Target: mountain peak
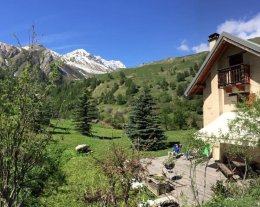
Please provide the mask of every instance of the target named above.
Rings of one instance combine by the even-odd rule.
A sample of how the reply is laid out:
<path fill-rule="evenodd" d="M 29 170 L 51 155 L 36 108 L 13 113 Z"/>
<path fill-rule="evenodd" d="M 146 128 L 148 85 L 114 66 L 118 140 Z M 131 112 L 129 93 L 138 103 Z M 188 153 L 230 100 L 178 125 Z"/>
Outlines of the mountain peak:
<path fill-rule="evenodd" d="M 66 62 L 68 64 L 72 66 L 78 67 L 85 71 L 86 72 L 92 73 L 94 67 L 97 73 L 98 74 L 105 73 L 113 71 L 119 68 L 124 68 L 126 67 L 122 62 L 118 61 L 110 60 L 106 60 L 99 56 L 96 56 L 90 53 L 83 49 L 78 49 L 73 51 L 62 56 Z"/>
<path fill-rule="evenodd" d="M 73 51 L 66 54 L 64 55 L 67 56 L 76 55 L 85 56 L 86 57 L 91 55 L 92 54 L 88 52 L 84 49 L 77 49 Z"/>
<path fill-rule="evenodd" d="M 31 48 L 36 62 L 45 74 L 48 75 L 50 68 L 49 63 L 54 60 L 63 63 L 59 65 L 59 70 L 62 75 L 69 77 L 73 79 L 85 78 L 91 76 L 95 74 L 102 74 L 106 73 L 111 72 L 120 68 L 125 68 L 125 65 L 119 61 L 106 60 L 99 56 L 96 56 L 88 52 L 84 49 L 78 49 L 64 55 L 62 55 L 50 49 L 46 48 L 41 45 L 36 45 L 32 47 L 25 46 L 21 48 L 6 44 L 0 42 L 0 66 L 3 66 L 8 63 L 9 60 L 13 59 L 19 71 L 23 66 L 24 56 L 22 53 Z M 38 59 L 42 61 L 36 61 Z"/>

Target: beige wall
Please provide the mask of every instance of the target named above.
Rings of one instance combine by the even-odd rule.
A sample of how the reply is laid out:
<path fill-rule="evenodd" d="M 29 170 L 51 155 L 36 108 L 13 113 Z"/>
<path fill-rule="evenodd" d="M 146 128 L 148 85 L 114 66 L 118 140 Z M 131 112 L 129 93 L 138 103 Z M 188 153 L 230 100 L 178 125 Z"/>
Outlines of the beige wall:
<path fill-rule="evenodd" d="M 224 156 L 225 152 L 228 152 L 230 144 L 228 144 L 216 142 L 217 143 L 213 143 L 212 156 L 214 160 L 218 160 L 223 161 Z M 249 151 L 251 155 L 249 155 L 254 162 L 260 163 L 260 148 L 258 147 L 250 147 L 250 149 Z"/>
<path fill-rule="evenodd" d="M 217 69 L 225 68 L 229 66 L 229 60 L 228 56 L 230 56 L 238 53 L 243 52 L 243 50 L 234 46 L 232 46 L 225 51 L 216 63 L 212 66 L 211 71 L 206 81 L 206 86 L 203 91 L 203 98 L 204 102 L 203 107 L 203 115 L 204 127 L 213 121 L 224 112 L 229 112 L 234 110 L 237 102 L 237 96 L 231 96 L 222 89 L 218 89 L 218 78 L 217 73 L 218 73 Z M 260 58 L 255 55 L 248 52 L 244 52 L 243 55 L 243 59 L 244 63 L 250 65 L 250 85 L 246 86 L 245 91 L 252 93 L 257 93 L 255 94 L 260 95 Z M 220 143 L 214 143 L 213 152 L 213 158 L 216 160 L 220 160 L 223 158 L 223 154 L 226 148 L 226 144 Z M 257 161 L 260 161 L 260 149 L 254 149 L 254 153 L 258 154 Z M 235 85 L 232 89 L 233 93 L 239 92 Z"/>
<path fill-rule="evenodd" d="M 246 63 L 250 65 L 250 92 L 253 93 L 257 93 L 255 94 L 260 95 L 259 93 L 260 91 L 260 57 L 258 57 L 252 54 L 248 53 L 245 54 L 245 59 Z"/>
<path fill-rule="evenodd" d="M 238 47 L 232 46 L 227 49 L 218 60 L 212 67 L 211 71 L 206 81 L 206 86 L 203 91 L 203 98 L 204 102 L 203 107 L 203 119 L 204 127 L 213 121 L 219 116 L 223 113 L 226 112 L 234 111 L 236 107 L 237 101 L 237 96 L 231 96 L 222 89 L 218 89 L 218 78 L 217 73 L 218 73 L 217 69 L 225 68 L 229 67 L 229 60 L 228 56 L 230 56 L 244 51 Z M 260 58 L 246 51 L 243 55 L 244 63 L 250 65 L 250 75 L 251 79 L 250 81 L 250 85 L 246 86 L 245 91 L 253 93 L 259 94 L 260 90 Z M 240 92 L 235 85 L 232 89 L 233 93 Z"/>
<path fill-rule="evenodd" d="M 217 68 L 218 68 L 217 64 L 218 63 L 214 64 L 208 77 L 206 81 L 206 86 L 203 91 L 203 102 L 204 100 L 203 107 L 203 125 L 205 126 L 207 125 L 218 117 L 220 112 L 219 104 L 219 95 L 217 73 Z"/>
<path fill-rule="evenodd" d="M 230 144 L 220 143 L 214 143 L 213 151 L 212 153 L 213 159 L 218 160 L 219 160 L 223 161 L 224 155 L 224 153 L 229 151 L 229 149 L 231 146 Z M 260 148 L 258 147 L 249 147 L 249 149 L 247 153 L 247 156 L 249 156 L 251 160 L 255 162 L 260 163 Z"/>

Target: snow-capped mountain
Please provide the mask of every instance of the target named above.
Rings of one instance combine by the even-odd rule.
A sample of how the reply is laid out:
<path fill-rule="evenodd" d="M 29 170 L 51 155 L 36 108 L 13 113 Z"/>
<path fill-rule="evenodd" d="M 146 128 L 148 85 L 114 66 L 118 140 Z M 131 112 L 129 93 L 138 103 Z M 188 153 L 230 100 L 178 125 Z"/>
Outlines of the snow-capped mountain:
<path fill-rule="evenodd" d="M 122 62 L 113 60 L 106 60 L 99 56 L 96 56 L 88 52 L 83 49 L 78 49 L 69 53 L 63 55 L 39 45 L 31 47 L 26 46 L 21 48 L 12 46 L 4 43 L 0 43 L 0 67 L 6 66 L 10 63 L 14 64 L 17 69 L 15 74 L 19 74 L 19 70 L 23 65 L 25 61 L 22 59 L 26 56 L 22 55 L 30 50 L 30 54 L 33 55 L 33 59 L 35 62 L 44 73 L 46 75 L 48 75 L 50 71 L 49 63 L 56 60 L 59 64 L 59 70 L 60 74 L 64 77 L 68 77 L 74 79 L 79 79 L 84 77 L 88 77 L 93 75 L 106 73 L 111 72 L 120 68 L 125 68 L 125 66 Z"/>
<path fill-rule="evenodd" d="M 68 65 L 80 68 L 85 71 L 89 73 L 93 73 L 100 74 L 110 72 L 115 70 L 116 69 L 121 68 L 125 68 L 125 65 L 119 61 L 116 61 L 112 60 L 108 61 L 104 59 L 99 56 L 94 56 L 93 54 L 89 53 L 83 49 L 78 49 L 74 51 L 73 51 L 62 56 L 62 57 Z"/>

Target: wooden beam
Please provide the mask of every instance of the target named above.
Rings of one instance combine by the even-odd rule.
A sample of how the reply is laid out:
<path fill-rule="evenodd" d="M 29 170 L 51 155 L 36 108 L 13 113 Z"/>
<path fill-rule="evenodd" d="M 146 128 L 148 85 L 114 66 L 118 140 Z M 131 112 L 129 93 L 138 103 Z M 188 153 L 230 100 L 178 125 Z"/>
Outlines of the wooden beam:
<path fill-rule="evenodd" d="M 200 89 L 204 89 L 206 85 L 204 84 L 196 84 L 196 88 Z"/>

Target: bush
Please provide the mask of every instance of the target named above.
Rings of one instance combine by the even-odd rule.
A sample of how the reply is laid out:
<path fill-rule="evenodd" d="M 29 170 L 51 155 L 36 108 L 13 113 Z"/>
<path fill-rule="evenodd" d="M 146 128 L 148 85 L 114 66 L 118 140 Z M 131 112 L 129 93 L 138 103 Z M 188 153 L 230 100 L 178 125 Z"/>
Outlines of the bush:
<path fill-rule="evenodd" d="M 176 76 L 176 81 L 179 82 L 186 80 L 185 79 L 185 75 L 182 73 L 178 72 Z"/>
<path fill-rule="evenodd" d="M 223 181 L 218 181 L 212 188 L 213 192 L 215 193 L 215 197 L 211 200 L 203 205 L 203 207 L 238 207 L 257 206 L 259 205 L 260 189 L 260 179 L 259 177 L 251 181 L 246 189 L 243 187 L 237 185 L 237 183 L 230 183 L 224 184 Z"/>
<path fill-rule="evenodd" d="M 160 97 L 160 101 L 163 103 L 167 103 L 171 101 L 172 101 L 172 97 L 166 92 L 162 92 L 164 93 L 161 93 Z"/>
<path fill-rule="evenodd" d="M 126 97 L 125 97 L 121 94 L 119 94 L 116 99 L 117 99 L 117 103 L 118 105 L 122 105 L 126 104 Z"/>
<path fill-rule="evenodd" d="M 138 92 L 138 89 L 134 82 L 131 82 L 131 83 L 126 90 L 126 95 L 130 95 L 134 94 Z"/>
<path fill-rule="evenodd" d="M 177 89 L 176 88 L 176 84 L 173 80 L 171 83 L 170 81 L 170 88 L 173 90 Z"/>
<path fill-rule="evenodd" d="M 161 81 L 157 84 L 161 86 L 160 87 L 164 90 L 167 90 L 168 88 L 168 84 L 169 86 L 168 82 L 164 79 L 166 78 L 163 78 L 162 81 Z"/>
<path fill-rule="evenodd" d="M 113 80 L 111 79 L 115 79 L 114 78 L 111 73 L 107 73 L 107 75 L 108 79 Z"/>
<path fill-rule="evenodd" d="M 176 90 L 176 95 L 179 96 L 183 96 L 185 91 L 185 90 L 182 84 L 178 84 Z"/>
<path fill-rule="evenodd" d="M 110 124 L 115 128 L 118 129 L 123 129 L 125 125 L 125 120 L 122 112 L 117 111 L 113 117 L 113 119 L 112 119 Z"/>
<path fill-rule="evenodd" d="M 212 185 L 211 189 L 214 193 L 217 196 L 221 196 L 225 198 L 231 196 L 232 194 L 224 184 L 224 182 L 219 180 L 218 180 L 215 185 Z"/>

